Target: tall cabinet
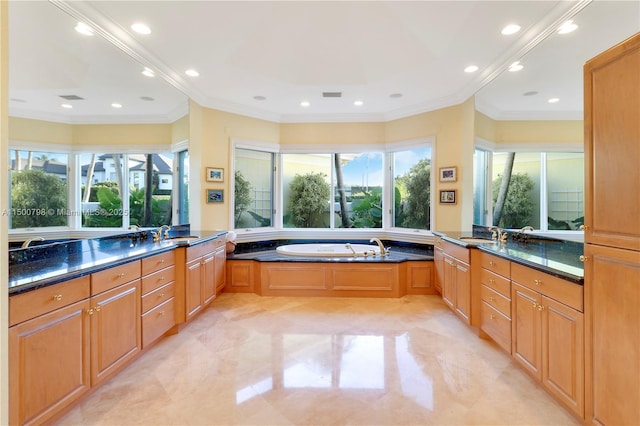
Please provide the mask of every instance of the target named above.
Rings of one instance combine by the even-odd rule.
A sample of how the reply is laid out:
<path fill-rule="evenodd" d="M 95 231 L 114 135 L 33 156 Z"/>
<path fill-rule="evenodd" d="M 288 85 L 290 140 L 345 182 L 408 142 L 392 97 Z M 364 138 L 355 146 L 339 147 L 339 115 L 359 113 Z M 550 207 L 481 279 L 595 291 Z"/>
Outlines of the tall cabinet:
<path fill-rule="evenodd" d="M 640 425 L 640 308 L 640 32 L 587 62 L 584 69 L 585 179 L 585 248 L 584 252 L 585 278 L 585 351 L 586 419 L 596 424 L 609 425 Z"/>

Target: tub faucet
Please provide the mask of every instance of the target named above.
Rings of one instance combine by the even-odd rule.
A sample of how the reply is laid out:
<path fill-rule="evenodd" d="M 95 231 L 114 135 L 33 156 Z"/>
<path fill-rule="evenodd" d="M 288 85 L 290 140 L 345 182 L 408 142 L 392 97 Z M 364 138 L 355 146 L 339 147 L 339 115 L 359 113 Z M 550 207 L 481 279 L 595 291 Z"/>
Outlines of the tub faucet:
<path fill-rule="evenodd" d="M 347 248 L 352 251 L 354 256 L 358 255 L 357 254 L 355 250 L 351 245 L 350 243 L 346 243 L 345 246 Z"/>
<path fill-rule="evenodd" d="M 30 238 L 24 241 L 21 247 L 22 248 L 27 248 L 31 242 L 36 241 L 44 241 L 44 238 L 40 236 L 36 237 Z"/>
<path fill-rule="evenodd" d="M 370 241 L 370 243 L 374 243 L 373 242 L 377 243 L 380 250 L 380 256 L 385 256 L 389 253 L 389 249 L 385 248 L 382 242 L 377 238 L 371 238 Z"/>

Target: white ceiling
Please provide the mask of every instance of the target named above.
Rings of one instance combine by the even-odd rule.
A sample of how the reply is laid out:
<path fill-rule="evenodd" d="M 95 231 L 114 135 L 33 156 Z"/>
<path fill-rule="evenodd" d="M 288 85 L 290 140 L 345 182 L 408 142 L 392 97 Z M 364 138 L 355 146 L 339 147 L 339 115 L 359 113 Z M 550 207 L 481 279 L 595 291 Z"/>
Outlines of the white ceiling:
<path fill-rule="evenodd" d="M 70 122 L 133 122 L 170 121 L 185 113 L 187 96 L 204 106 L 280 122 L 329 121 L 385 121 L 461 103 L 477 92 L 478 108 L 496 119 L 580 118 L 582 109 L 582 66 L 587 59 L 640 30 L 640 1 L 371 1 L 257 1 L 139 1 L 55 2 L 11 1 L 9 7 L 10 43 L 10 115 Z M 572 17 L 579 26 L 577 32 L 561 37 L 553 33 L 560 23 Z M 79 19 L 90 24 L 100 36 L 84 37 L 72 30 Z M 153 31 L 147 37 L 134 33 L 129 25 L 143 20 Z M 515 22 L 523 27 L 518 35 L 501 36 L 502 26 Z M 62 96 L 72 94 L 86 99 L 72 102 L 73 110 L 61 110 Z M 516 59 L 526 67 L 518 73 L 502 73 Z M 144 65 L 154 69 L 158 77 L 152 80 L 139 74 Z M 481 67 L 475 75 L 462 72 L 469 63 Z M 196 79 L 183 74 L 190 67 L 201 72 Z M 325 91 L 342 93 L 342 98 L 322 98 Z M 547 96 L 558 96 L 562 100 L 551 107 L 546 101 Z M 112 110 L 111 102 L 123 103 L 121 110 Z M 522 93 L 536 90 L 539 95 L 523 97 Z M 301 100 L 309 100 L 311 107 L 300 108 Z M 352 104 L 357 98 L 365 103 L 358 108 Z"/>

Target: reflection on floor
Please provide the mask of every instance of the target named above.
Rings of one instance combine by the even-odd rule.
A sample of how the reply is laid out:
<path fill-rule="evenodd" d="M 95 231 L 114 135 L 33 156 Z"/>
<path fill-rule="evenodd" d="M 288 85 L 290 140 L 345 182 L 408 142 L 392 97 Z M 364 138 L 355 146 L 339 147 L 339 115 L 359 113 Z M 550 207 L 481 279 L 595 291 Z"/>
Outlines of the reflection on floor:
<path fill-rule="evenodd" d="M 383 425 L 416 424 L 566 425 L 578 423 L 492 343 L 479 338 L 447 309 L 438 296 L 408 296 L 398 299 L 324 298 L 272 298 L 238 294 L 221 294 L 212 305 L 177 335 L 166 338 L 86 399 L 60 420 L 59 424 L 145 425 L 230 424 L 308 425 L 339 424 Z"/>

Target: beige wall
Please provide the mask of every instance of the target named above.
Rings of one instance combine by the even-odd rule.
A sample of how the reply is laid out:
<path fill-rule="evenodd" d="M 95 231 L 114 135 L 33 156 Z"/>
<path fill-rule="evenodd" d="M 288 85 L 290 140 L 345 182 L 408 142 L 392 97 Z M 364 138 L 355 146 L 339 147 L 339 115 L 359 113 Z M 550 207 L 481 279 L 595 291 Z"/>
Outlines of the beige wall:
<path fill-rule="evenodd" d="M 189 116 L 188 114 L 171 124 L 171 143 L 173 144 L 185 141 L 187 141 L 189 137 Z"/>
<path fill-rule="evenodd" d="M 498 143 L 582 143 L 584 136 L 583 120 L 563 121 L 495 121 L 495 137 L 492 141 Z"/>
<path fill-rule="evenodd" d="M 343 145 L 381 144 L 385 142 L 385 123 L 286 123 L 280 125 L 280 139 L 279 143 L 283 145 L 298 144 L 320 144 Z"/>

